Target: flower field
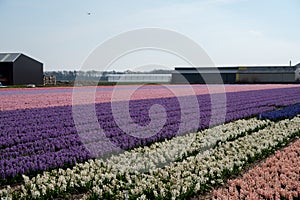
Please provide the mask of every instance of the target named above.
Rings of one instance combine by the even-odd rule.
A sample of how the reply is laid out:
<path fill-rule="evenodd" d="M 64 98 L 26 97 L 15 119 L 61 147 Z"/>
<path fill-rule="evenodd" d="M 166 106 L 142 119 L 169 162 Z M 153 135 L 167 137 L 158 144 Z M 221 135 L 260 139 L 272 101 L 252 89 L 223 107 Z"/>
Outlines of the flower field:
<path fill-rule="evenodd" d="M 82 100 L 80 104 L 72 104 L 72 88 L 0 89 L 0 100 L 0 197 L 8 196 L 14 199 L 71 199 L 75 198 L 86 199 L 186 199 L 200 195 L 226 183 L 228 178 L 239 173 L 245 166 L 270 156 L 261 166 L 256 166 L 241 178 L 228 181 L 228 187 L 213 191 L 213 199 L 300 199 L 299 171 L 300 167 L 299 159 L 300 113 L 300 86 L 294 85 L 224 85 L 226 102 L 215 105 L 222 96 L 219 92 L 218 85 L 214 86 L 216 92 L 212 92 L 204 85 L 193 85 L 193 94 L 183 85 L 158 86 L 146 85 L 134 91 L 132 86 L 100 87 L 80 91 Z M 114 146 L 107 146 L 94 124 L 94 119 L 89 117 L 88 106 L 94 102 L 95 117 L 105 137 Z M 93 101 L 84 99 L 85 95 L 96 92 Z M 128 104 L 131 122 L 124 111 L 124 104 Z M 117 102 L 111 98 L 113 92 L 118 92 L 120 97 Z M 154 105 L 159 105 L 163 108 L 149 114 Z M 125 101 L 126 92 L 134 92 L 129 101 Z M 73 117 L 80 117 L 85 120 L 76 123 Z M 78 116 L 74 116 L 74 108 L 81 110 Z M 148 128 L 144 129 L 137 128 L 133 124 Z M 281 149 L 292 142 L 291 146 Z M 212 113 L 224 113 L 223 117 L 218 114 Z"/>
<path fill-rule="evenodd" d="M 257 199 L 295 199 L 300 197 L 300 170 L 299 166 L 300 152 L 300 140 L 298 140 L 290 146 L 281 151 L 276 152 L 276 154 L 268 159 L 260 166 L 256 167 L 243 176 L 241 179 L 231 180 L 228 181 L 229 185 L 229 189 L 218 190 L 214 191 L 214 199 L 225 199 L 229 198 L 242 199 L 248 198 Z"/>

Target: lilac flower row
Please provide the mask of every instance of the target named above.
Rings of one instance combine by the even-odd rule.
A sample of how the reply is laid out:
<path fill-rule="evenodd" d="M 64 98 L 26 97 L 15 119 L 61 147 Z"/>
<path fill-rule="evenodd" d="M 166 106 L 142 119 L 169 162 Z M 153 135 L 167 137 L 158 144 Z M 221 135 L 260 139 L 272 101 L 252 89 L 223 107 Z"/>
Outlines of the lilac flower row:
<path fill-rule="evenodd" d="M 114 150 L 110 145 L 103 143 L 97 129 L 92 124 L 93 119 L 84 118 L 83 123 L 75 125 L 71 106 L 42 108 L 8 111 L 0 111 L 0 180 L 11 178 L 21 174 L 27 174 L 58 167 L 62 167 L 75 164 L 96 156 L 104 156 Z M 156 133 L 150 137 L 142 138 L 135 137 L 121 129 L 119 125 L 126 125 L 126 120 L 119 122 L 122 124 L 116 124 L 110 103 L 106 103 L 96 104 L 95 108 L 98 122 L 106 137 L 115 146 L 125 150 L 173 137 L 180 134 L 210 127 L 211 118 L 217 118 L 220 116 L 212 116 L 211 111 L 211 97 L 208 95 L 197 95 L 198 105 L 193 105 L 192 96 L 164 98 L 159 99 L 133 100 L 129 102 L 129 111 L 133 122 L 141 126 L 147 126 L 151 121 L 149 114 L 149 110 L 152 105 L 159 104 L 165 108 L 166 120 L 161 129 Z M 277 106 L 294 104 L 294 102 L 300 102 L 300 87 L 298 88 L 276 89 L 257 91 L 253 91 L 230 93 L 226 94 L 227 98 L 226 107 L 226 122 L 273 110 Z M 160 123 L 164 111 L 155 113 L 152 117 L 154 126 Z M 122 102 L 115 103 L 117 115 L 123 116 Z M 200 115 L 199 119 L 195 119 L 195 106 L 199 106 L 200 111 Z M 185 111 L 180 108 L 180 102 L 185 101 L 188 106 Z M 150 128 L 141 134 L 150 134 L 154 130 Z M 84 133 L 78 134 L 78 125 Z M 220 111 L 223 109 L 222 105 L 216 105 Z M 138 130 L 130 130 L 131 133 L 136 133 Z M 223 121 L 216 120 L 215 123 L 223 123 Z M 218 94 L 214 94 L 216 99 L 218 99 Z M 88 151 L 86 147 L 90 150 L 93 149 L 92 153 Z M 189 120 L 182 121 L 182 117 Z M 82 111 L 83 117 L 85 116 L 84 110 Z M 83 108 L 89 105 L 82 105 Z"/>
<path fill-rule="evenodd" d="M 53 87 L 55 88 L 47 88 L 29 89 L 25 89 L 24 91 L 24 88 L 20 89 L 8 90 L 4 90 L 0 92 L 0 96 L 3 95 L 17 95 L 36 94 L 46 94 L 65 93 L 72 93 L 73 89 L 72 87 L 63 87 L 57 88 Z M 131 90 L 136 88 L 137 87 L 133 86 L 127 85 L 129 86 L 121 87 L 97 87 L 96 90 L 98 92 L 106 91 Z M 159 89 L 163 89 L 164 87 L 165 86 L 155 85 L 145 85 L 137 89 L 140 90 Z M 187 85 L 168 85 L 169 88 L 188 88 L 191 86 Z M 88 91 L 87 87 L 82 89 L 83 93 Z M 204 85 L 200 86 L 198 84 L 197 87 L 207 87 Z M 93 91 L 93 88 L 91 88 L 91 91 Z M 81 89 L 77 89 L 78 92 Z"/>

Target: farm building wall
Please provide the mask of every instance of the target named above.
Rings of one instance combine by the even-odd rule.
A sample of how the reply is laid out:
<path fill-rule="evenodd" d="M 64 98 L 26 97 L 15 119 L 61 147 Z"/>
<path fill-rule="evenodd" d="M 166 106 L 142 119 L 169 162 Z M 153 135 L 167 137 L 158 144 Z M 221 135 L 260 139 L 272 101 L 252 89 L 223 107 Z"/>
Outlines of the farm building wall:
<path fill-rule="evenodd" d="M 236 75 L 235 70 L 237 69 L 233 68 L 229 68 L 227 72 L 226 70 L 219 68 L 198 68 L 200 69 L 192 68 L 175 68 L 175 70 L 172 74 L 172 83 L 182 84 L 186 83 L 195 84 L 214 84 L 231 83 L 235 83 Z"/>
<path fill-rule="evenodd" d="M 221 73 L 222 79 L 223 79 L 223 83 L 227 83 L 231 84 L 235 83 L 236 78 L 236 74 L 234 73 L 225 73 L 227 74 Z"/>
<path fill-rule="evenodd" d="M 293 73 L 239 73 L 237 82 L 258 83 L 286 83 L 295 82 L 295 74 Z"/>
<path fill-rule="evenodd" d="M 185 84 L 183 83 L 198 84 L 211 84 L 213 83 L 218 84 L 222 84 L 224 81 L 234 83 L 235 78 L 235 74 L 225 74 L 203 73 L 186 73 L 182 74 L 178 73 L 173 73 L 172 76 L 172 83 Z"/>
<path fill-rule="evenodd" d="M 13 63 L 8 63 L 10 62 L 4 63 L 5 62 L 1 63 L 0 64 L 0 82 L 5 85 L 13 85 Z"/>
<path fill-rule="evenodd" d="M 22 54 L 13 62 L 13 84 L 17 85 L 28 84 L 34 84 L 39 85 L 43 84 L 43 64 L 29 57 Z"/>
<path fill-rule="evenodd" d="M 203 78 L 200 74 L 194 73 L 173 73 L 172 76 L 172 83 L 182 84 L 186 84 L 188 83 L 193 84 L 200 83 L 198 84 L 204 83 L 204 79 Z"/>

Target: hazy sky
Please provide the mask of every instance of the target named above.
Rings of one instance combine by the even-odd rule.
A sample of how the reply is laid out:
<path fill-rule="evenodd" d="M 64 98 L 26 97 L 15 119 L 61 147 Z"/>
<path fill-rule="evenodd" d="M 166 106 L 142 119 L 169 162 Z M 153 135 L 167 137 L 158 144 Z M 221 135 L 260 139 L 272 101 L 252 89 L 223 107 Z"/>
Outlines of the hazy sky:
<path fill-rule="evenodd" d="M 274 64 L 287 65 L 290 59 L 293 65 L 300 62 L 300 0 L 194 0 L 181 1 L 177 0 L 129 0 L 125 1 L 77 0 L 0 0 L 0 14 L 1 24 L 0 35 L 0 52 L 22 52 L 43 62 L 46 70 L 78 70 L 88 55 L 100 44 L 109 38 L 122 32 L 145 27 L 156 27 L 174 30 L 189 37 L 198 43 L 208 54 L 217 66 L 260 65 L 269 65 Z M 139 65 L 144 61 L 142 55 L 134 54 L 117 62 L 114 67 L 118 70 L 134 69 L 130 66 Z M 158 63 L 166 65 L 185 65 L 182 61 L 169 55 L 152 55 L 145 58 L 148 62 L 156 63 L 157 56 L 165 56 L 165 63 Z"/>

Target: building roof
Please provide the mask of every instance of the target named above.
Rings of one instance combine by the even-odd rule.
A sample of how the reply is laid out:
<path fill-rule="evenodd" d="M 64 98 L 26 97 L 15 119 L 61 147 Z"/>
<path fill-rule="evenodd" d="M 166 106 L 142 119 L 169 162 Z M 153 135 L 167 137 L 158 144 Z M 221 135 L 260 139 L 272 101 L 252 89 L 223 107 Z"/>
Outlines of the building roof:
<path fill-rule="evenodd" d="M 108 74 L 105 76 L 112 77 L 141 77 L 145 76 L 152 77 L 159 77 L 157 76 L 164 77 L 169 77 L 172 75 L 170 74 L 150 74 L 144 73 L 146 74 Z"/>
<path fill-rule="evenodd" d="M 21 54 L 22 53 L 0 53 L 0 62 L 14 62 Z"/>
<path fill-rule="evenodd" d="M 198 68 L 192 67 L 175 67 L 175 71 L 182 73 L 215 73 L 237 73 L 238 71 L 238 67 L 196 67 Z M 175 73 L 177 72 L 173 72 Z"/>
<path fill-rule="evenodd" d="M 296 69 L 296 66 L 250 66 L 246 67 L 239 67 L 239 73 L 294 73 Z"/>

